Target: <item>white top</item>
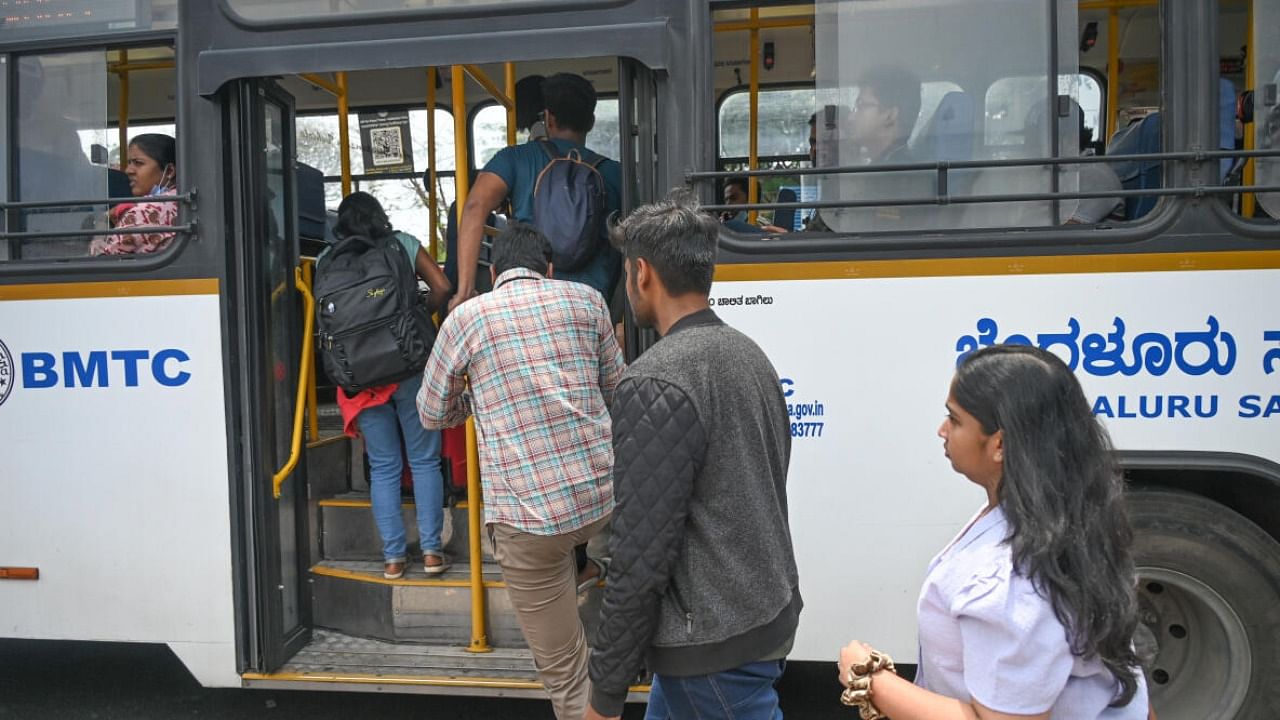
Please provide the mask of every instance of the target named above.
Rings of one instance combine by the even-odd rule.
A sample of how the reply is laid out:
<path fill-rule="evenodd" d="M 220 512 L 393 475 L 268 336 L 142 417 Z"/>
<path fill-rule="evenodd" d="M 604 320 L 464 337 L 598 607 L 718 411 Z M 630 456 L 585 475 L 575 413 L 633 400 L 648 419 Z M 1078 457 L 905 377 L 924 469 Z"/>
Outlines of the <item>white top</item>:
<path fill-rule="evenodd" d="M 915 684 L 934 692 L 965 701 L 975 700 L 990 709 L 1005 713 L 1031 715 L 1051 710 L 1051 720 L 1146 720 L 1148 703 L 1145 681 L 1139 672 L 1139 688 L 1133 700 L 1124 708 L 1108 708 L 1118 687 L 1110 673 L 1098 659 L 1088 660 L 1072 655 L 1064 626 L 1056 618 L 1049 600 L 1038 593 L 1029 579 L 1014 572 L 1010 547 L 1004 542 L 1009 528 L 1000 507 L 974 519 L 931 563 L 917 603 L 921 655 Z"/>

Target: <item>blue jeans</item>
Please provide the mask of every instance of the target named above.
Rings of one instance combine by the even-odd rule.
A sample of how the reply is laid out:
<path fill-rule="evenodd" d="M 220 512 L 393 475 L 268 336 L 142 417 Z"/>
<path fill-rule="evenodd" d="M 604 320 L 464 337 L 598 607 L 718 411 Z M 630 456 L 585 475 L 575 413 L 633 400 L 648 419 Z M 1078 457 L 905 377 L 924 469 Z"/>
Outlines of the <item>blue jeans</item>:
<path fill-rule="evenodd" d="M 443 481 L 440 466 L 440 432 L 427 430 L 422 426 L 416 406 L 416 397 L 422 382 L 422 375 L 416 374 L 401 383 L 385 404 L 361 410 L 357 421 L 370 462 L 370 485 L 372 510 L 383 544 L 384 561 L 401 563 L 407 559 L 406 536 L 401 510 L 402 443 L 412 473 L 417 520 L 422 550 L 440 552 L 443 526 Z"/>
<path fill-rule="evenodd" d="M 775 683 L 781 677 L 785 663 L 784 659 L 749 663 L 730 670 L 708 675 L 684 677 L 654 675 L 645 720 L 781 720 L 783 716 L 779 704 Z"/>

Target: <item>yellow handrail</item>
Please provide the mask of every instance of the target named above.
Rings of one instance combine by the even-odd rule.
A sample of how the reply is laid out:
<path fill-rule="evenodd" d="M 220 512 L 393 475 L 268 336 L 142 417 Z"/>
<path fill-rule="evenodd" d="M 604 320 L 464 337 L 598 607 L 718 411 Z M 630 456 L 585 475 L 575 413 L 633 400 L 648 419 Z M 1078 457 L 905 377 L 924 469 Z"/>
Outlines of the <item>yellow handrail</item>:
<path fill-rule="evenodd" d="M 345 71 L 336 73 L 336 84 L 339 90 L 337 97 L 340 153 L 341 193 L 344 198 L 351 193 L 352 181 L 349 134 L 349 103 L 347 73 Z"/>
<path fill-rule="evenodd" d="M 317 390 L 316 371 L 314 359 L 310 366 L 305 382 L 307 389 L 307 400 L 309 440 L 314 443 L 319 440 L 319 424 Z M 313 279 L 315 260 L 309 259 L 304 259 L 301 264 L 302 272 L 302 281 L 306 284 L 308 294 L 314 286 Z M 312 317 L 309 312 L 308 317 Z"/>
<path fill-rule="evenodd" d="M 302 294 L 305 300 L 304 323 L 300 364 L 298 375 L 298 387 L 295 403 L 290 458 L 286 463 L 273 477 L 273 497 L 278 500 L 281 495 L 281 487 L 285 479 L 292 473 L 300 459 L 302 447 L 302 432 L 307 393 L 307 379 L 311 374 L 314 361 L 312 335 L 314 324 L 314 299 L 308 286 L 304 281 L 302 267 L 295 267 L 295 286 Z"/>
<path fill-rule="evenodd" d="M 514 100 L 512 96 L 500 90 L 497 86 L 482 69 L 475 65 L 471 64 L 464 64 L 462 67 L 468 76 L 469 75 L 499 103 L 509 110 L 514 110 Z"/>
<path fill-rule="evenodd" d="M 472 631 L 468 653 L 490 653 L 492 649 L 488 644 L 485 630 L 486 598 L 483 577 L 483 563 L 480 532 L 481 522 L 481 494 L 479 465 L 475 423 L 474 417 L 469 417 L 466 422 L 467 466 L 468 530 Z"/>

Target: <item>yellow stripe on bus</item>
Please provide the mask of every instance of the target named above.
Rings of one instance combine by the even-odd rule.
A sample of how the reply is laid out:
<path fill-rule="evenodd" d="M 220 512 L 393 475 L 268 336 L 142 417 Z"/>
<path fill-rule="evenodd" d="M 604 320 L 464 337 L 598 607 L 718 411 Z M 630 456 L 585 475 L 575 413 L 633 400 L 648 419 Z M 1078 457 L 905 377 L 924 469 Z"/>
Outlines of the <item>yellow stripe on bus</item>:
<path fill-rule="evenodd" d="M 0 285 L 0 301 L 11 300 L 39 300 L 158 296 L 215 295 L 219 293 L 219 280 L 215 278 L 172 280 L 143 280 L 96 282 Z"/>
<path fill-rule="evenodd" d="M 888 260 L 726 264 L 715 267 L 715 281 L 846 279 L 1061 274 L 1074 274 L 1272 269 L 1280 268 L 1280 251 L 1225 251 L 1219 252 L 1080 255 L 1054 256 Z"/>

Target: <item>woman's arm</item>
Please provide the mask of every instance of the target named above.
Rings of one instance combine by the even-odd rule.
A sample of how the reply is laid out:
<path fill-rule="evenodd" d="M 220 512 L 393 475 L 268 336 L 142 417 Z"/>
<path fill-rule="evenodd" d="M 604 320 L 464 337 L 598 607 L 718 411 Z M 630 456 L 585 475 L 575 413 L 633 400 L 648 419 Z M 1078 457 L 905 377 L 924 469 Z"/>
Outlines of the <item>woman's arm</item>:
<path fill-rule="evenodd" d="M 430 293 L 428 297 L 428 305 L 430 310 L 434 312 L 442 307 L 447 300 L 453 288 L 450 282 L 438 265 L 427 253 L 424 248 L 419 247 L 415 257 L 415 268 L 418 276 L 427 283 Z"/>
<path fill-rule="evenodd" d="M 1049 720 L 1050 712 L 1031 715 L 1015 715 L 996 711 L 986 707 L 975 701 L 965 702 L 937 694 L 913 684 L 887 670 L 881 670 L 871 676 L 871 700 L 879 712 L 896 720 Z M 858 641 L 854 641 L 842 649 L 839 662 L 839 681 L 843 686 L 848 680 L 850 666 L 866 662 L 870 655 L 870 647 Z"/>

